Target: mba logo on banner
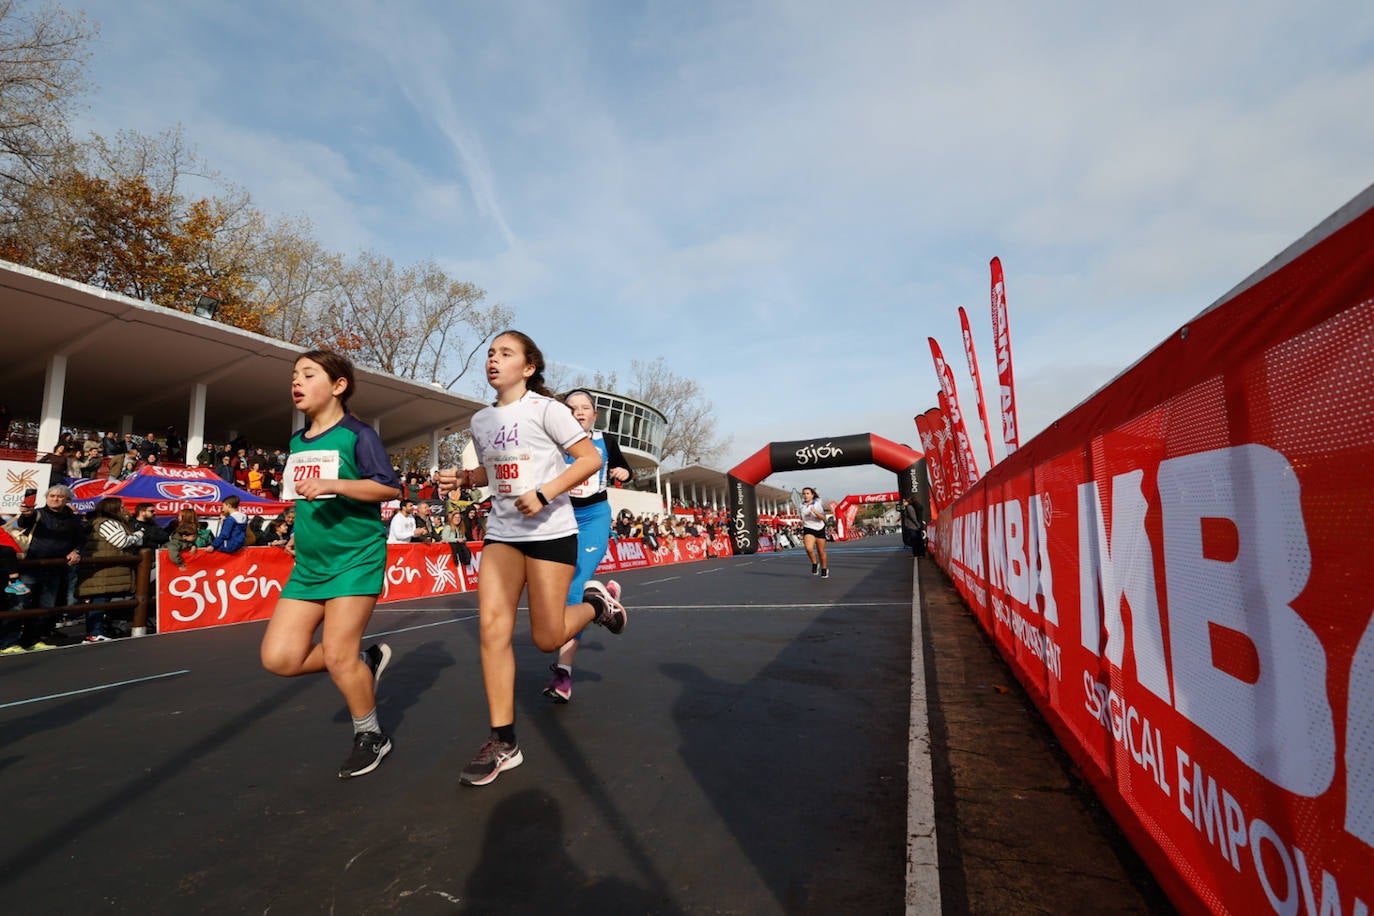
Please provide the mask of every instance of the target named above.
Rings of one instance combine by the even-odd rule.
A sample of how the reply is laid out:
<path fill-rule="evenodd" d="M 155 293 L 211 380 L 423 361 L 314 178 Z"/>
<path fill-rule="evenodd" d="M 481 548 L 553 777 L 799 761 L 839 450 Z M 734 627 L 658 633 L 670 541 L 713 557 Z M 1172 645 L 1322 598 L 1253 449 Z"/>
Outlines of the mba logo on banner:
<path fill-rule="evenodd" d="M 1366 370 L 1374 329 L 1374 187 L 1301 243 L 1140 359 L 1110 384 L 1010 455 L 939 517 L 934 545 L 938 558 L 1071 754 L 1181 909 L 1244 913 L 1367 914 L 1374 905 L 1374 563 L 1374 423 L 1374 376 Z"/>

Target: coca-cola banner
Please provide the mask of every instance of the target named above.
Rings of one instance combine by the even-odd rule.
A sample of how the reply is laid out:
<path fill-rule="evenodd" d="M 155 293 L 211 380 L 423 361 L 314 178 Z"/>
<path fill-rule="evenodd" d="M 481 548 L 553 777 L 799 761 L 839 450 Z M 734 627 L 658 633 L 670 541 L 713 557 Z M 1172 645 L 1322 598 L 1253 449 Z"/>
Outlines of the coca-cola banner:
<path fill-rule="evenodd" d="M 1240 913 L 1364 914 L 1374 905 L 1374 463 L 1374 210 L 1373 188 L 1227 298 L 1188 323 L 1102 390 L 1005 459 L 938 519 L 932 544 L 935 554 L 1109 808 L 1182 910 Z"/>

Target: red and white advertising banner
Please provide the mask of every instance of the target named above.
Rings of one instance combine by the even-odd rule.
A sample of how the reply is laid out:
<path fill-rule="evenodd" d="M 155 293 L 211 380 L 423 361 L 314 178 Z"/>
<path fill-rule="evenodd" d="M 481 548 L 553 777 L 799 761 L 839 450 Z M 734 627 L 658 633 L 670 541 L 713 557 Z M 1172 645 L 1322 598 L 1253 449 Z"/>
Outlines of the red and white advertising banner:
<path fill-rule="evenodd" d="M 977 482 L 981 475 L 968 431 L 959 404 L 956 385 L 953 372 L 944 357 L 937 341 L 932 337 L 928 339 L 941 389 L 947 401 L 942 407 L 945 411 L 955 437 L 955 443 L 959 454 L 965 480 L 969 486 Z"/>
<path fill-rule="evenodd" d="M 932 499 L 941 511 L 954 500 L 953 483 L 947 474 L 941 452 L 941 442 L 945 426 L 944 418 L 937 407 L 915 417 L 915 421 L 925 457 L 932 491 Z"/>
<path fill-rule="evenodd" d="M 157 608 L 159 632 L 172 632 L 269 618 L 293 567 L 294 559 L 278 547 L 250 547 L 231 554 L 199 551 L 185 555 L 185 569 L 171 563 L 165 550 L 157 553 Z M 388 544 L 384 589 L 378 603 L 431 597 L 477 590 L 482 544 L 469 542 L 472 561 L 466 568 L 457 563 L 448 544 Z M 731 540 L 722 534 L 709 543 L 706 537 L 678 538 L 655 553 L 648 550 L 640 539 L 612 540 L 598 573 L 609 572 L 703 559 L 709 556 L 732 556 Z"/>
<path fill-rule="evenodd" d="M 1016 408 L 1008 309 L 1002 265 L 999 258 L 995 257 L 990 261 L 991 279 L 991 317 L 998 374 L 1005 454 L 1010 455 L 1019 447 L 1019 431 Z"/>
<path fill-rule="evenodd" d="M 0 514 L 7 515 L 18 514 L 22 506 L 25 492 L 30 489 L 36 490 L 34 505 L 41 506 L 45 505 L 43 494 L 47 491 L 52 465 L 8 460 L 0 460 Z"/>
<path fill-rule="evenodd" d="M 942 390 L 937 392 L 938 409 L 944 424 L 944 437 L 941 443 L 942 452 L 941 456 L 944 461 L 948 476 L 955 482 L 954 489 L 955 497 L 961 496 L 969 487 L 966 468 L 958 444 L 954 428 L 951 422 L 947 398 Z"/>
<path fill-rule="evenodd" d="M 281 591 L 290 575 L 295 561 L 282 547 L 251 547 L 232 553 L 198 551 L 183 555 L 186 562 L 184 570 L 171 563 L 165 550 L 157 552 L 158 574 L 158 631 L 165 632 L 269 618 Z M 475 543 L 469 545 L 474 560 L 468 569 L 459 567 L 448 544 L 388 544 L 384 587 L 379 603 L 475 590 L 482 545 Z"/>
<path fill-rule="evenodd" d="M 1367 914 L 1374 905 L 1374 503 L 1374 215 L 1373 187 L 1361 199 L 1161 344 L 1114 381 L 1002 462 L 937 521 L 936 555 L 1083 771 L 1181 910 L 1224 913 Z"/>
<path fill-rule="evenodd" d="M 974 388 L 979 418 L 983 429 L 990 467 L 996 462 L 981 376 L 979 371 L 974 342 L 967 314 L 961 305 L 958 309 L 967 364 Z"/>

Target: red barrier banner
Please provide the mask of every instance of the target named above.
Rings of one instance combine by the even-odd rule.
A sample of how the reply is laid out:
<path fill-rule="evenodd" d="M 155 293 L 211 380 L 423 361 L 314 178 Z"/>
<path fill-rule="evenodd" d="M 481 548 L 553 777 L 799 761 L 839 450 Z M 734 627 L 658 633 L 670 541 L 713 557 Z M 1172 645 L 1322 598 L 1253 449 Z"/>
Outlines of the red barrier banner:
<path fill-rule="evenodd" d="M 475 588 L 476 574 L 461 570 L 448 543 L 423 543 L 419 544 L 388 544 L 383 593 L 379 597 L 379 603 L 429 597 L 465 591 L 470 587 Z M 480 566 L 480 544 L 477 550 L 472 550 L 474 570 Z M 467 585 L 470 578 L 473 585 Z"/>
<path fill-rule="evenodd" d="M 165 550 L 157 552 L 157 631 L 172 632 L 269 618 L 295 563 L 285 550 L 275 547 L 250 547 L 231 554 L 200 551 L 184 555 L 186 563 L 184 570 L 171 563 Z M 383 590 L 378 603 L 431 597 L 477 590 L 482 544 L 469 542 L 472 561 L 466 568 L 457 563 L 448 544 L 389 544 Z M 678 538 L 655 553 L 648 550 L 640 539 L 611 540 L 606 557 L 597 568 L 597 574 L 702 559 L 716 557 L 733 555 L 730 539 L 722 534 L 709 543 L 705 537 Z"/>
<path fill-rule="evenodd" d="M 609 543 L 607 552 L 601 563 L 595 573 L 600 574 L 630 569 L 647 568 L 650 564 L 649 552 L 641 539 L 612 539 Z"/>
<path fill-rule="evenodd" d="M 277 547 L 253 547 L 230 553 L 198 551 L 184 555 L 186 568 L 180 568 L 171 562 L 166 551 L 157 551 L 157 630 L 163 633 L 269 618 L 293 565 L 293 559 L 284 549 Z"/>
<path fill-rule="evenodd" d="M 1091 398 L 1008 458 L 937 520 L 934 552 L 1076 761 L 1181 910 L 1240 913 L 1365 914 L 1374 903 L 1374 569 L 1374 374 L 1368 371 L 1374 335 L 1374 188 L 1356 209 L 1290 251 L 1228 299 L 1200 315 Z"/>

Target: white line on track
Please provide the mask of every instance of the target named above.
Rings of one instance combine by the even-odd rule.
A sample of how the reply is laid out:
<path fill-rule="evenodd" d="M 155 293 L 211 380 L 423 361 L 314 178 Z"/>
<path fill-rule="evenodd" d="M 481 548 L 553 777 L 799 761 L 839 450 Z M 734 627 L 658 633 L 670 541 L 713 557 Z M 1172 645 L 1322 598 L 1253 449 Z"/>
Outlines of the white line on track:
<path fill-rule="evenodd" d="M 910 607 L 909 601 L 898 601 L 896 602 L 846 602 L 841 605 L 832 602 L 812 603 L 795 603 L 763 604 L 743 603 L 654 605 L 632 604 L 628 606 L 631 610 L 733 610 L 778 609 L 805 609 L 828 608 L 842 606 L 847 608 L 878 607 Z"/>
<path fill-rule="evenodd" d="M 663 582 L 672 581 L 681 577 L 679 576 L 672 576 L 664 578 L 651 580 L 639 584 L 645 585 L 650 584 L 655 584 Z"/>
<path fill-rule="evenodd" d="M 436 622 L 423 624 L 384 631 L 372 634 L 368 634 L 366 638 L 375 638 L 403 633 L 411 631 L 441 626 L 453 623 L 477 619 L 478 614 L 469 614 L 469 615 Z"/>
<path fill-rule="evenodd" d="M 1 709 L 93 692 L 181 675 L 189 673 L 189 669 L 182 669 L 176 671 L 155 675 L 53 694 L 0 704 Z"/>
<path fill-rule="evenodd" d="M 905 916 L 938 916 L 942 913 L 937 832 L 934 808 L 933 774 L 922 620 L 924 612 L 920 582 L 921 561 L 913 561 L 912 635 L 911 640 L 911 695 L 909 711 L 907 846 Z"/>

